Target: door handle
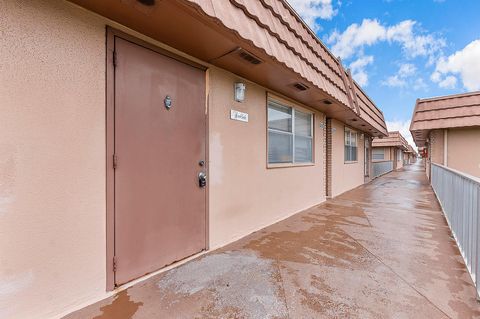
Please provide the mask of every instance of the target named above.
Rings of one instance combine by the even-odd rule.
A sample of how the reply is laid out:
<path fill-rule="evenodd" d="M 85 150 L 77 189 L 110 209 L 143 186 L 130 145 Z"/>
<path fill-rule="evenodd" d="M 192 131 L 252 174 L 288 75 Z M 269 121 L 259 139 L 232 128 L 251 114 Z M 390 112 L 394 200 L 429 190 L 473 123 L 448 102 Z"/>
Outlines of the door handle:
<path fill-rule="evenodd" d="M 205 172 L 200 172 L 198 175 L 198 177 L 199 187 L 204 188 L 206 186 L 207 180 L 207 176 Z"/>

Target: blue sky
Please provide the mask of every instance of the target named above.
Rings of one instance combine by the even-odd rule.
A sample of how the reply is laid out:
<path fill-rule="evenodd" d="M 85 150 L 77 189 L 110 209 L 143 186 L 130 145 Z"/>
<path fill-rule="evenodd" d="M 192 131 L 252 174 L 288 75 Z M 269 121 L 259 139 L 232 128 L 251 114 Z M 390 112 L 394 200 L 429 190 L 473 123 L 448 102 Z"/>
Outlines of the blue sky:
<path fill-rule="evenodd" d="M 350 68 L 355 79 L 383 111 L 389 130 L 399 130 L 413 144 L 408 128 L 416 98 L 428 97 L 480 90 L 480 0 L 287 0 L 336 56 L 340 56 L 345 67 Z"/>

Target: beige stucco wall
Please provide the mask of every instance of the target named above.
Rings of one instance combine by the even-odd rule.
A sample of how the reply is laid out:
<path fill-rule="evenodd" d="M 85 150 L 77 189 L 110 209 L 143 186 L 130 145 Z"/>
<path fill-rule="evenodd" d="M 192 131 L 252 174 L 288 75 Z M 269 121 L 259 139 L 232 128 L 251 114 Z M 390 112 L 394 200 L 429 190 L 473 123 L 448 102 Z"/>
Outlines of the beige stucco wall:
<path fill-rule="evenodd" d="M 2 37 L 0 47 L 0 162 L 0 318 L 46 318 L 70 311 L 85 303 L 92 302 L 106 296 L 105 173 L 105 25 L 107 21 L 61 0 L 25 1 L 7 0 L 0 2 L 0 27 Z M 237 79 L 234 75 L 214 68 L 209 73 L 209 137 L 210 157 L 209 170 L 210 247 L 215 248 L 325 200 L 323 132 L 319 125 L 324 115 L 318 112 L 315 116 L 315 165 L 302 167 L 266 169 L 266 90 L 248 82 L 246 103 L 233 102 L 233 82 Z M 229 118 L 231 108 L 250 113 L 249 123 L 233 121 Z"/>
<path fill-rule="evenodd" d="M 209 188 L 210 247 L 214 248 L 241 237 L 283 218 L 319 203 L 325 200 L 323 133 L 319 123 L 323 121 L 323 114 L 316 112 L 314 122 L 315 165 L 302 167 L 267 168 L 267 128 L 266 89 L 246 81 L 246 102 L 240 103 L 233 101 L 233 87 L 238 78 L 226 72 L 212 67 L 209 71 Z M 249 123 L 230 120 L 230 109 L 248 113 Z"/>
<path fill-rule="evenodd" d="M 106 296 L 105 173 L 105 25 L 107 21 L 63 1 L 55 0 L 21 1 L 7 0 L 0 2 L 0 84 L 0 112 L 2 120 L 0 132 L 0 318 L 44 318 L 57 315 Z M 247 82 L 246 102 L 233 102 L 233 84 L 238 78 L 230 73 L 212 67 L 208 72 L 209 136 L 209 228 L 210 248 L 216 248 L 325 200 L 324 133 L 319 124 L 325 120 L 323 114 L 315 111 L 315 164 L 310 166 L 268 169 L 266 165 L 266 89 Z M 344 163 L 344 124 L 333 120 L 333 196 L 362 184 L 364 179 L 364 139 L 358 139 L 358 163 Z M 229 120 L 231 109 L 248 112 L 249 123 Z"/>
<path fill-rule="evenodd" d="M 97 18 L 61 1 L 31 1 L 3 0 L 0 4 L 0 195 L 0 318 L 45 318 L 88 300 L 96 298 L 105 293 L 105 54 L 105 27 Z"/>
<path fill-rule="evenodd" d="M 435 163 L 443 165 L 444 163 L 444 131 L 442 130 L 434 130 L 429 133 L 430 145 L 430 152 L 429 156 L 432 163 Z"/>
<path fill-rule="evenodd" d="M 447 166 L 474 176 L 480 177 L 480 127 L 475 127 L 469 128 L 448 129 L 447 138 Z"/>
<path fill-rule="evenodd" d="M 332 120 L 332 196 L 336 196 L 342 193 L 358 186 L 364 183 L 364 138 L 361 138 L 361 133 L 358 134 L 357 147 L 358 145 L 357 162 L 351 163 L 346 163 L 344 160 L 344 134 L 345 124 L 336 120 Z"/>

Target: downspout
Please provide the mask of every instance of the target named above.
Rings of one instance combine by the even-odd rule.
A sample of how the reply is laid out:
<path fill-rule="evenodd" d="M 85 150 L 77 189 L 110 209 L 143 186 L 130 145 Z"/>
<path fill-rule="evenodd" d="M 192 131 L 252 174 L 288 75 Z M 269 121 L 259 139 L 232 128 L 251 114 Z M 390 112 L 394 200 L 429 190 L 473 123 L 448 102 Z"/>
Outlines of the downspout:
<path fill-rule="evenodd" d="M 331 198 L 333 194 L 332 187 L 332 150 L 333 146 L 332 139 L 332 119 L 325 116 L 324 118 L 325 128 L 325 154 L 326 158 L 325 169 L 325 190 L 326 190 L 325 194 L 326 198 Z"/>
<path fill-rule="evenodd" d="M 443 162 L 444 166 L 448 167 L 448 163 L 447 158 L 448 160 L 448 130 L 446 129 L 444 129 L 444 148 L 443 152 L 444 157 Z"/>

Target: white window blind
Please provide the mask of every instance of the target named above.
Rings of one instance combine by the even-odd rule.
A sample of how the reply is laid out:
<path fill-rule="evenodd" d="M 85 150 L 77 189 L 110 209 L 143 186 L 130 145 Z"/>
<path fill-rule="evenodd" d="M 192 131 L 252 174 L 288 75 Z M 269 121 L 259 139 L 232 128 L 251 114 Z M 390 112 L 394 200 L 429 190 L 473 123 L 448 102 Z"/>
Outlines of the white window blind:
<path fill-rule="evenodd" d="M 345 154 L 344 158 L 346 162 L 355 161 L 357 161 L 357 132 L 345 127 L 345 144 L 344 142 L 345 148 Z"/>
<path fill-rule="evenodd" d="M 283 105 L 275 101 L 269 100 L 268 105 L 268 163 L 272 164 L 281 163 L 308 163 L 313 162 L 312 152 L 313 144 L 313 114 L 300 111 L 288 106 Z"/>
<path fill-rule="evenodd" d="M 383 148 L 373 148 L 372 151 L 372 159 L 375 160 L 384 160 L 385 158 L 385 153 Z"/>

